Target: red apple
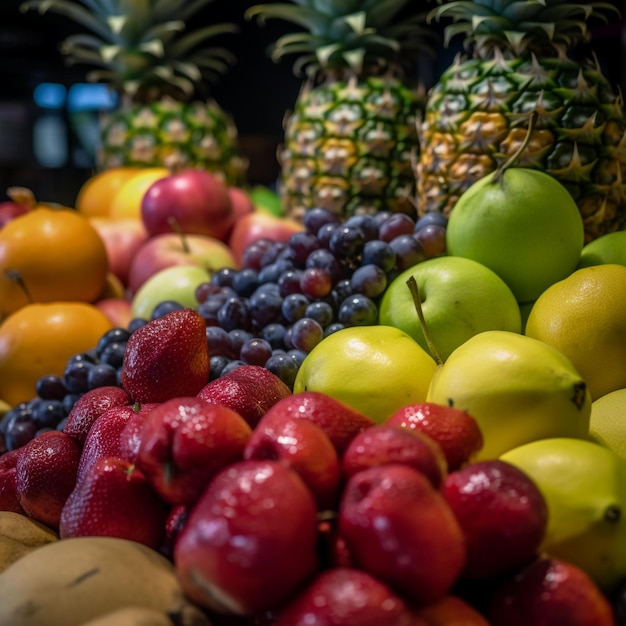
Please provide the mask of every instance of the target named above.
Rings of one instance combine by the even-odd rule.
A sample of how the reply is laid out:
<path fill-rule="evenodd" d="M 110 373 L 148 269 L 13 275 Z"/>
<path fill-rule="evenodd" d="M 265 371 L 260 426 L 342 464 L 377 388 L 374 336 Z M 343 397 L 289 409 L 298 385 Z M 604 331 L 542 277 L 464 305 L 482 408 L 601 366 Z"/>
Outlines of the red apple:
<path fill-rule="evenodd" d="M 225 267 L 237 268 L 238 265 L 231 251 L 227 245 L 214 237 L 199 234 L 181 235 L 173 233 L 165 233 L 149 238 L 137 251 L 130 266 L 128 284 L 131 293 L 135 294 L 145 281 L 160 270 L 177 265 L 192 265 L 202 267 L 209 270 L 216 270 Z"/>
<path fill-rule="evenodd" d="M 186 233 L 207 235 L 225 241 L 235 222 L 235 214 L 226 184 L 213 173 L 203 169 L 185 169 L 155 181 L 147 190 L 141 201 L 141 217 L 150 236 L 179 230 Z"/>
<path fill-rule="evenodd" d="M 7 223 L 16 217 L 17 217 L 29 211 L 29 207 L 13 201 L 4 201 L 0 203 L 0 229 Z"/>
<path fill-rule="evenodd" d="M 287 241 L 293 233 L 303 231 L 305 226 L 291 219 L 275 217 L 271 215 L 255 211 L 239 218 L 236 222 L 228 239 L 228 243 L 238 265 L 240 265 L 244 251 L 250 243 L 259 239 L 269 239 L 280 242 Z"/>
<path fill-rule="evenodd" d="M 105 298 L 100 300 L 95 303 L 95 307 L 97 308 L 105 314 L 114 326 L 122 328 L 127 328 L 132 318 L 132 301 L 126 298 L 113 297 L 111 298 Z"/>
<path fill-rule="evenodd" d="M 175 545 L 174 562 L 184 593 L 195 602 L 218 613 L 250 616 L 277 608 L 293 597 L 294 593 L 314 576 L 318 568 L 317 543 L 318 539 L 317 508 L 312 494 L 297 474 L 280 462 L 269 460 L 244 460 L 227 466 L 213 478 L 192 509 Z"/>
<path fill-rule="evenodd" d="M 230 186 L 227 190 L 232 205 L 236 220 L 255 211 L 255 206 L 251 197 L 248 192 L 240 187 Z"/>
<path fill-rule="evenodd" d="M 106 249 L 109 265 L 109 270 L 126 286 L 128 282 L 130 268 L 132 260 L 137 251 L 147 239 L 148 235 L 141 220 L 135 219 L 115 219 L 103 217 L 93 217 L 88 220 L 102 238 Z"/>

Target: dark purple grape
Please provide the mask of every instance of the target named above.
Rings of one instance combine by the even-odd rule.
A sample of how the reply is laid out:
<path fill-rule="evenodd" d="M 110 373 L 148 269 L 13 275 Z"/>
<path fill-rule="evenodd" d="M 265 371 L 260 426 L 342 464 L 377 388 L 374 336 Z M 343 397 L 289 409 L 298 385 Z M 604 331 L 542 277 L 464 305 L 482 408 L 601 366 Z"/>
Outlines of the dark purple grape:
<path fill-rule="evenodd" d="M 397 237 L 403 235 L 412 235 L 415 227 L 415 222 L 411 217 L 403 213 L 393 213 L 386 219 L 379 224 L 379 239 L 383 241 L 390 242 Z"/>
<path fill-rule="evenodd" d="M 302 275 L 300 281 L 300 288 L 303 294 L 313 300 L 323 298 L 329 294 L 333 286 L 331 276 L 323 269 L 315 267 L 309 267 L 302 271 Z"/>
<path fill-rule="evenodd" d="M 153 310 L 151 315 L 151 319 L 157 319 L 166 315 L 172 312 L 180 310 L 185 307 L 181 304 L 173 300 L 165 300 L 156 305 Z"/>
<path fill-rule="evenodd" d="M 114 386 L 118 385 L 118 381 L 117 368 L 110 364 L 102 362 L 102 363 L 95 364 L 89 369 L 87 379 L 87 385 L 89 389 L 93 389 L 106 386 Z"/>
<path fill-rule="evenodd" d="M 324 330 L 324 337 L 326 337 L 332 334 L 345 328 L 345 325 L 339 322 L 334 322 L 326 327 Z"/>
<path fill-rule="evenodd" d="M 325 208 L 315 207 L 306 212 L 303 218 L 303 224 L 307 232 L 313 234 L 317 234 L 322 226 L 329 224 L 336 224 L 340 223 L 340 219 L 338 215 Z"/>
<path fill-rule="evenodd" d="M 240 352 L 241 348 L 244 343 L 253 337 L 251 333 L 245 330 L 241 329 L 234 329 L 229 332 L 233 353 L 237 356 Z"/>
<path fill-rule="evenodd" d="M 291 389 L 293 389 L 293 385 L 299 368 L 298 362 L 287 354 L 274 353 L 267 360 L 264 367 L 279 378 Z"/>
<path fill-rule="evenodd" d="M 63 408 L 66 414 L 69 414 L 77 400 L 80 398 L 81 394 L 77 393 L 69 393 L 63 398 L 62 402 Z"/>
<path fill-rule="evenodd" d="M 286 353 L 288 357 L 292 358 L 296 362 L 298 369 L 304 360 L 308 353 L 301 350 L 295 349 L 291 349 Z"/>
<path fill-rule="evenodd" d="M 310 318 L 303 317 L 295 322 L 290 329 L 290 342 L 294 348 L 308 353 L 323 339 L 323 330 L 321 325 L 316 321 Z"/>
<path fill-rule="evenodd" d="M 341 262 L 352 266 L 357 265 L 365 243 L 366 238 L 362 230 L 355 226 L 347 226 L 344 224 L 336 229 L 331 235 L 329 243 L 329 249 Z"/>
<path fill-rule="evenodd" d="M 112 366 L 114 368 L 118 368 L 122 366 L 127 343 L 125 342 L 114 342 L 107 345 L 103 350 L 100 357 L 100 364 L 104 364 Z"/>
<path fill-rule="evenodd" d="M 329 223 L 320 227 L 318 231 L 317 236 L 321 248 L 329 248 L 331 238 L 333 234 L 341 225 L 340 223 Z"/>
<path fill-rule="evenodd" d="M 378 311 L 376 304 L 369 298 L 361 294 L 356 294 L 349 297 L 341 304 L 337 315 L 338 321 L 347 326 L 359 326 L 374 325 L 377 323 Z"/>
<path fill-rule="evenodd" d="M 6 431 L 4 435 L 6 448 L 10 451 L 15 450 L 22 447 L 33 439 L 38 428 L 32 419 L 32 413 L 29 409 L 19 411 L 11 412 L 11 416 L 6 425 Z"/>
<path fill-rule="evenodd" d="M 259 270 L 258 278 L 260 284 L 272 283 L 276 283 L 281 275 L 290 269 L 285 270 L 284 263 L 278 261 L 267 265 L 263 267 Z"/>
<path fill-rule="evenodd" d="M 228 331 L 239 329 L 249 330 L 251 326 L 251 319 L 246 299 L 238 296 L 228 297 L 220 307 L 217 312 L 217 323 Z"/>
<path fill-rule="evenodd" d="M 270 343 L 264 339 L 260 338 L 252 338 L 243 343 L 240 350 L 239 358 L 246 363 L 252 365 L 263 366 L 272 353 L 272 347 Z"/>
<path fill-rule="evenodd" d="M 67 392 L 66 388 L 61 377 L 57 375 L 44 375 L 37 380 L 35 389 L 38 396 L 43 399 L 48 400 L 62 400 Z"/>
<path fill-rule="evenodd" d="M 295 293 L 287 296 L 282 300 L 281 311 L 284 318 L 288 323 L 292 323 L 303 317 L 307 307 L 311 303 L 308 297 L 301 293 Z"/>
<path fill-rule="evenodd" d="M 448 220 L 446 216 L 439 212 L 435 211 L 431 211 L 426 213 L 417 219 L 415 224 L 414 231 L 416 233 L 423 228 L 430 225 L 434 225 L 441 226 L 445 229 L 447 226 Z"/>
<path fill-rule="evenodd" d="M 351 278 L 351 288 L 356 293 L 362 294 L 374 300 L 383 293 L 387 285 L 387 275 L 381 268 L 373 264 L 363 265 L 356 269 Z"/>
<path fill-rule="evenodd" d="M 379 240 L 373 240 L 365 243 L 363 250 L 361 261 L 361 265 L 373 264 L 379 266 L 386 273 L 392 270 L 396 265 L 396 255 L 389 243 Z"/>
<path fill-rule="evenodd" d="M 414 234 L 415 239 L 419 242 L 424 252 L 426 258 L 434 258 L 446 253 L 446 227 L 438 224 L 427 224 Z"/>
<path fill-rule="evenodd" d="M 32 419 L 35 425 L 38 429 L 43 428 L 56 428 L 57 425 L 67 414 L 64 408 L 61 400 L 41 400 L 39 403 L 32 407 Z"/>
<path fill-rule="evenodd" d="M 282 305 L 283 299 L 279 292 L 277 284 L 268 284 L 260 286 L 255 293 L 249 298 L 248 305 L 249 311 L 253 322 L 254 328 L 259 330 L 272 323 L 283 321 L 282 312 Z M 272 290 L 268 287 L 276 287 Z"/>
<path fill-rule="evenodd" d="M 238 367 L 246 365 L 246 363 L 238 358 L 234 360 L 230 360 L 222 369 L 220 376 L 224 376 L 238 368 Z"/>
<path fill-rule="evenodd" d="M 229 358 L 223 355 L 211 355 L 209 361 L 210 368 L 209 381 L 215 380 L 220 377 L 225 366 L 230 362 Z"/>
<path fill-rule="evenodd" d="M 352 227 L 351 226 L 359 228 L 362 232 L 366 241 L 376 240 L 378 238 L 379 230 L 379 226 L 377 221 L 373 216 L 366 214 L 352 215 L 344 222 L 344 226 Z"/>
<path fill-rule="evenodd" d="M 299 264 L 304 264 L 310 253 L 320 248 L 321 246 L 316 236 L 308 232 L 297 232 L 290 236 L 288 243 L 288 247 L 292 252 L 294 261 Z"/>
<path fill-rule="evenodd" d="M 266 326 L 262 330 L 262 338 L 264 339 L 275 349 L 284 347 L 284 338 L 286 331 L 285 325 L 278 323 L 273 323 Z"/>
<path fill-rule="evenodd" d="M 88 379 L 89 369 L 94 366 L 94 362 L 84 360 L 82 361 L 69 361 L 64 371 L 63 378 L 64 384 L 69 391 L 75 393 L 83 393 L 89 390 Z"/>
<path fill-rule="evenodd" d="M 292 269 L 284 272 L 278 277 L 277 282 L 281 296 L 285 297 L 286 296 L 293 293 L 301 293 L 300 281 L 304 270 L 298 269 Z"/>
<path fill-rule="evenodd" d="M 333 285 L 335 284 L 344 277 L 344 268 L 335 255 L 329 250 L 322 248 L 311 253 L 307 259 L 306 264 L 306 268 L 318 268 L 324 270 L 331 278 Z"/>
<path fill-rule="evenodd" d="M 225 287 L 232 287 L 232 281 L 238 270 L 231 268 L 227 267 L 223 267 L 214 272 L 211 278 L 211 283 L 218 286 Z"/>
<path fill-rule="evenodd" d="M 241 268 L 248 268 L 258 270 L 263 266 L 262 263 L 265 253 L 275 244 L 272 240 L 265 238 L 261 238 L 254 241 L 247 246 L 242 254 L 241 263 Z"/>
<path fill-rule="evenodd" d="M 337 309 L 345 299 L 350 296 L 354 293 L 352 287 L 350 279 L 346 278 L 337 282 L 334 287 L 333 292 L 333 298 Z"/>
<path fill-rule="evenodd" d="M 405 234 L 397 237 L 390 241 L 390 245 L 396 255 L 396 265 L 398 269 L 403 270 L 409 268 L 425 259 L 424 251 L 419 243 L 411 233 L 411 235 Z"/>
<path fill-rule="evenodd" d="M 141 318 L 134 318 L 129 322 L 128 327 L 129 332 L 133 333 L 136 330 L 144 326 L 148 321 L 147 319 Z"/>
<path fill-rule="evenodd" d="M 230 333 L 220 326 L 207 326 L 205 330 L 210 355 L 221 355 L 230 358 L 234 358 L 235 354 L 233 348 Z"/>
<path fill-rule="evenodd" d="M 311 302 L 307 307 L 305 311 L 305 316 L 315 320 L 324 328 L 333 322 L 334 315 L 334 311 L 332 307 L 328 302 L 322 301 L 317 301 L 315 302 Z"/>
<path fill-rule="evenodd" d="M 102 354 L 107 346 L 114 343 L 123 343 L 127 342 L 131 335 L 131 332 L 127 329 L 117 327 L 106 331 L 98 341 L 96 347 L 96 354 L 98 359 L 101 359 Z"/>
<path fill-rule="evenodd" d="M 281 253 L 287 246 L 287 242 L 272 242 L 273 245 L 269 246 L 265 252 L 261 260 L 261 267 L 265 267 L 268 265 L 275 263 L 278 259 Z"/>
<path fill-rule="evenodd" d="M 249 268 L 245 268 L 238 272 L 233 278 L 232 287 L 239 297 L 248 297 L 255 291 L 259 284 L 258 275 L 256 270 Z"/>

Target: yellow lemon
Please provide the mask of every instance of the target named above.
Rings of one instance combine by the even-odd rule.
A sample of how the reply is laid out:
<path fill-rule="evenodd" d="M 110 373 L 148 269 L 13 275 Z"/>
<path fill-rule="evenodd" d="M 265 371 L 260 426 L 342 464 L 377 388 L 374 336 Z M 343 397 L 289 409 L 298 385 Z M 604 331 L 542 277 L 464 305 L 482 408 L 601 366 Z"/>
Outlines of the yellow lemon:
<path fill-rule="evenodd" d="M 614 390 L 626 387 L 626 266 L 614 264 L 603 264 L 579 269 L 566 278 L 551 286 L 539 296 L 529 314 L 525 329 L 525 334 L 552 345 L 568 357 L 587 383 L 593 401 Z"/>
<path fill-rule="evenodd" d="M 171 173 L 168 169 L 156 167 L 150 168 L 140 169 L 121 185 L 113 195 L 110 202 L 109 218 L 118 219 L 123 219 L 132 218 L 141 219 L 141 205 L 143 197 L 151 185 L 158 180 L 167 176 Z"/>
<path fill-rule="evenodd" d="M 626 388 L 622 388 L 604 395 L 593 402 L 590 417 L 590 437 L 595 441 L 609 448 L 626 460 Z"/>
<path fill-rule="evenodd" d="M 384 422 L 390 415 L 403 406 L 425 401 L 428 388 L 437 366 L 434 360 L 418 343 L 402 330 L 384 325 L 345 328 L 326 337 L 305 357 L 294 382 L 294 393 L 305 391 L 315 391 L 324 393 L 349 405 L 380 423 Z"/>

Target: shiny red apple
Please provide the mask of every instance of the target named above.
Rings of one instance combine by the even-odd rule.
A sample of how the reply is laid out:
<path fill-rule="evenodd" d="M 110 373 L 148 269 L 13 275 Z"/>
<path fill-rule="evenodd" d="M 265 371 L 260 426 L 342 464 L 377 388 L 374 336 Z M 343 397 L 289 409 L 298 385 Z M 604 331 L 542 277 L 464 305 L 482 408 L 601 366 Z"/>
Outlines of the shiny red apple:
<path fill-rule="evenodd" d="M 235 222 L 235 214 L 226 184 L 212 172 L 200 169 L 185 169 L 155 181 L 146 191 L 141 202 L 141 217 L 150 236 L 173 232 L 177 229 L 187 233 L 207 235 L 225 241 Z"/>
<path fill-rule="evenodd" d="M 252 198 L 246 190 L 240 187 L 235 186 L 231 186 L 226 189 L 230 198 L 236 220 L 255 211 L 255 207 Z"/>
<path fill-rule="evenodd" d="M 177 265 L 192 265 L 202 267 L 209 270 L 216 270 L 225 267 L 238 267 L 234 257 L 227 245 L 212 236 L 196 234 L 184 235 L 172 233 L 164 233 L 150 238 L 145 242 L 136 253 L 130 266 L 128 286 L 132 294 L 136 293 L 140 286 L 149 278 L 160 270 Z"/>
<path fill-rule="evenodd" d="M 7 223 L 13 219 L 28 212 L 29 207 L 13 201 L 4 201 L 0 203 L 0 229 Z"/>
<path fill-rule="evenodd" d="M 130 299 L 119 297 L 111 297 L 98 300 L 94 306 L 104 313 L 115 327 L 127 328 L 132 318 L 132 303 Z"/>

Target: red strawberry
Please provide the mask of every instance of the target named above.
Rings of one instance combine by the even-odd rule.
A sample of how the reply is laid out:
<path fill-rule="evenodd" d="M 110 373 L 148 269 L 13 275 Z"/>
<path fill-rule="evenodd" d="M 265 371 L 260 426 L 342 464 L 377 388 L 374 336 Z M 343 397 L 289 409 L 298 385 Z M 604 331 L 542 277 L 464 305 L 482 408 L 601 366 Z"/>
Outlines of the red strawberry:
<path fill-rule="evenodd" d="M 63 432 L 74 437 L 83 444 L 92 425 L 99 416 L 109 409 L 115 406 L 131 405 L 131 397 L 122 389 L 115 386 L 105 386 L 89 390 L 78 399 L 71 410 L 63 427 Z"/>
<path fill-rule="evenodd" d="M 174 397 L 196 395 L 208 381 L 209 373 L 209 356 L 205 322 L 198 312 L 189 308 L 175 311 L 150 321 L 142 327 L 133 332 L 127 343 L 122 367 L 121 378 L 122 385 L 135 402 L 162 402 Z"/>
<path fill-rule="evenodd" d="M 81 453 L 81 446 L 75 438 L 61 431 L 52 430 L 42 433 L 22 447 L 16 466 L 16 485 L 20 503 L 27 515 L 55 530 L 58 528 L 62 508 L 75 486 L 78 466 Z"/>
<path fill-rule="evenodd" d="M 225 375 L 212 381 L 202 388 L 197 395 L 204 400 L 216 404 L 222 404 L 239 413 L 253 429 L 267 410 L 280 400 L 291 395 L 291 390 L 279 377 L 263 367 L 255 365 L 242 365 Z"/>
<path fill-rule="evenodd" d="M 341 457 L 349 443 L 356 434 L 376 424 L 372 419 L 338 400 L 321 392 L 305 391 L 296 394 L 292 394 L 280 400 L 270 408 L 266 414 L 268 419 L 274 419 L 274 414 L 282 414 L 286 417 L 307 419 L 323 429 Z"/>
<path fill-rule="evenodd" d="M 420 431 L 434 439 L 441 447 L 446 458 L 449 472 L 455 471 L 467 463 L 483 447 L 483 437 L 477 422 L 472 416 L 463 410 L 434 403 L 425 402 L 404 406 L 387 419 L 385 424 L 402 426 Z"/>
<path fill-rule="evenodd" d="M 85 536 L 111 536 L 139 542 L 156 549 L 161 543 L 164 535 L 167 510 L 165 503 L 158 497 L 141 471 L 126 461 L 112 457 L 104 457 L 95 461 L 76 486 L 68 498 L 61 512 L 59 532 L 61 538 Z"/>
<path fill-rule="evenodd" d="M 22 447 L 18 449 L 6 452 L 0 456 L 0 511 L 9 511 L 17 513 L 24 514 L 24 511 L 20 503 L 18 494 L 16 481 L 17 473 L 16 467 L 18 458 L 21 453 Z"/>

